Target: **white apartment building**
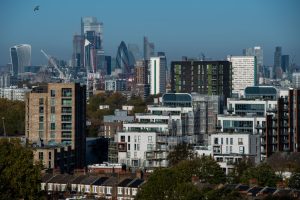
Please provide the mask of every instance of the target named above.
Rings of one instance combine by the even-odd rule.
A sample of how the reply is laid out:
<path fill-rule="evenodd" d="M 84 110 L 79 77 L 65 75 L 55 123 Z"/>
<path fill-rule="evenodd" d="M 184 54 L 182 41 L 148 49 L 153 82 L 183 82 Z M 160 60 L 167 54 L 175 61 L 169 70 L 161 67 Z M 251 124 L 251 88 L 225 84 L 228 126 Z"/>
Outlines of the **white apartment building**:
<path fill-rule="evenodd" d="M 245 157 L 249 158 L 257 163 L 260 162 L 260 139 L 259 135 L 255 135 L 246 133 L 218 133 L 211 136 L 212 152 L 214 158 L 219 164 L 224 171 L 228 174 L 235 167 L 232 165 Z"/>
<path fill-rule="evenodd" d="M 155 132 L 136 132 L 130 131 L 132 132 L 118 132 L 116 136 L 115 141 L 117 141 L 118 151 L 118 163 L 124 163 L 128 166 L 135 167 L 147 167 L 146 159 L 146 155 L 147 151 L 151 151 L 156 149 L 156 141 L 157 133 Z"/>
<path fill-rule="evenodd" d="M 275 109 L 277 105 L 277 101 L 275 100 L 265 100 L 257 99 L 253 100 L 247 99 L 241 99 L 243 100 L 230 98 L 228 99 L 227 100 L 227 112 L 233 114 L 244 116 L 251 113 L 254 114 L 256 114 L 258 116 L 266 116 L 266 113 L 270 110 Z"/>
<path fill-rule="evenodd" d="M 244 96 L 244 89 L 248 86 L 253 86 L 256 84 L 257 80 L 257 71 L 256 73 L 257 68 L 256 64 L 256 60 L 255 56 L 228 56 L 228 62 L 229 60 L 232 64 L 232 93 L 236 93 L 240 95 L 240 96 Z"/>
<path fill-rule="evenodd" d="M 166 57 L 164 56 L 161 56 L 157 57 L 151 57 L 150 60 L 150 94 L 153 95 L 161 93 L 162 94 L 166 92 L 166 66 L 167 68 Z"/>
<path fill-rule="evenodd" d="M 31 91 L 31 89 L 25 88 L 19 88 L 16 86 L 12 86 L 8 88 L 0 88 L 0 98 L 5 98 L 9 100 L 13 100 L 24 101 L 25 99 L 25 94 Z"/>

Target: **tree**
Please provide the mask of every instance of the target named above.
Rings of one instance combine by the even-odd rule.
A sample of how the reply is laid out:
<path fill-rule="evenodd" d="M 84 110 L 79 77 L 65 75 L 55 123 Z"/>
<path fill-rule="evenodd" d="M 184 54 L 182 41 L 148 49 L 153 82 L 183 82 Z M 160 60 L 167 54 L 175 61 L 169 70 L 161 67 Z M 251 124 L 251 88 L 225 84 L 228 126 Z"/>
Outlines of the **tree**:
<path fill-rule="evenodd" d="M 250 161 L 252 160 L 245 158 L 244 158 L 238 162 L 234 164 L 234 168 L 233 172 L 228 175 L 228 178 L 231 183 L 239 183 L 241 182 L 241 178 L 244 172 L 248 169 L 252 167 L 254 167 L 253 162 Z"/>
<path fill-rule="evenodd" d="M 218 163 L 212 158 L 207 156 L 204 156 L 200 158 L 196 158 L 192 160 L 186 160 L 182 161 L 173 168 L 178 172 L 179 179 L 182 181 L 188 181 L 192 179 L 192 176 L 197 176 L 201 182 L 206 183 L 214 184 L 225 183 L 226 181 L 226 177 L 223 171 Z"/>
<path fill-rule="evenodd" d="M 161 200 L 170 200 L 168 199 L 177 200 L 191 200 L 202 199 L 202 195 L 198 189 L 194 185 L 189 182 L 180 182 L 178 179 L 178 175 L 175 170 L 168 168 L 170 169 L 159 169 L 154 172 L 149 178 L 147 182 L 142 186 L 138 193 L 136 197 L 137 200 L 154 200 L 152 199 Z"/>
<path fill-rule="evenodd" d="M 19 141 L 10 141 L 10 142 L 6 139 L 2 139 L 0 142 L 0 199 L 38 199 L 40 190 L 40 182 L 41 178 L 40 173 L 41 167 L 39 164 L 35 165 L 33 163 L 33 155 L 31 150 L 26 148 L 21 145 Z"/>
<path fill-rule="evenodd" d="M 241 178 L 241 181 L 245 183 L 248 183 L 250 179 L 256 179 L 259 186 L 268 186 L 272 187 L 276 186 L 276 184 L 280 179 L 275 173 L 275 171 L 266 163 L 262 163 L 256 167 L 251 167 L 249 168 L 245 171 L 244 172 Z"/>
<path fill-rule="evenodd" d="M 25 103 L 21 101 L 13 101 L 1 98 L 0 99 L 0 135 L 3 135 L 4 131 L 3 123 L 2 118 L 3 117 L 6 133 L 8 135 L 22 135 L 24 134 L 25 126 Z"/>
<path fill-rule="evenodd" d="M 190 160 L 194 158 L 196 156 L 193 150 L 191 145 L 186 143 L 180 143 L 175 147 L 173 151 L 169 152 L 167 159 L 168 159 L 170 166 L 173 166 L 179 163 L 180 161 L 185 160 Z"/>
<path fill-rule="evenodd" d="M 293 189 L 298 189 L 299 191 L 300 187 L 300 172 L 296 172 L 292 173 L 292 174 L 288 182 L 288 186 Z"/>

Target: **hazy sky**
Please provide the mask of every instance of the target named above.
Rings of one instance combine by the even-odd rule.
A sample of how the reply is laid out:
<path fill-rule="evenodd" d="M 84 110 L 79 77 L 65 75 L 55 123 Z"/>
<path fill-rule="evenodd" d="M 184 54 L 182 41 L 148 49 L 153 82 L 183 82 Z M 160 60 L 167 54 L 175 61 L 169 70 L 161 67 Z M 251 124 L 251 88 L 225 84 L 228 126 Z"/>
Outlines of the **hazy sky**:
<path fill-rule="evenodd" d="M 264 50 L 264 63 L 268 65 L 273 64 L 273 57 L 275 46 L 282 46 L 284 54 L 295 56 L 295 61 L 300 65 L 300 0 L 294 0 L 161 0 L 49 0 L 0 0 L 0 65 L 10 62 L 9 47 L 18 44 L 27 43 L 32 45 L 32 64 L 45 64 L 46 60 L 40 52 L 43 48 L 46 52 L 59 58 L 69 60 L 72 53 L 72 36 L 76 33 L 80 33 L 80 17 L 85 16 L 94 16 L 104 23 L 104 49 L 106 54 L 115 56 L 118 46 L 123 39 L 127 43 L 137 43 L 142 51 L 143 36 L 148 36 L 149 40 L 155 43 L 156 51 L 165 51 L 169 60 L 180 60 L 182 55 L 198 57 L 203 51 L 208 58 L 222 59 L 229 55 L 240 55 L 243 48 L 261 45 Z M 36 12 L 32 11 L 35 5 L 40 5 L 40 10 Z"/>

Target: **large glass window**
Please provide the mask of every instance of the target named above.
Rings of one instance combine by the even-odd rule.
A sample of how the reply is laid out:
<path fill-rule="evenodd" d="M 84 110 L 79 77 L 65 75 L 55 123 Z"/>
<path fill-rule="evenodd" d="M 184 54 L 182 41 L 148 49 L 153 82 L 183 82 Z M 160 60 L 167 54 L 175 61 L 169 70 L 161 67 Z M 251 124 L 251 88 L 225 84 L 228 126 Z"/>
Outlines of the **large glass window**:
<path fill-rule="evenodd" d="M 41 106 L 39 108 L 39 113 L 42 114 L 44 113 L 44 108 L 45 107 Z"/>
<path fill-rule="evenodd" d="M 39 105 L 44 105 L 44 99 L 43 98 L 39 98 Z"/>
<path fill-rule="evenodd" d="M 70 122 L 72 121 L 72 115 L 62 115 L 61 117 L 61 121 L 65 121 Z"/>
<path fill-rule="evenodd" d="M 62 107 L 62 113 L 72 113 L 72 107 Z"/>
<path fill-rule="evenodd" d="M 62 99 L 62 106 L 72 106 L 72 99 Z"/>
<path fill-rule="evenodd" d="M 125 142 L 125 136 L 121 136 L 120 138 L 121 142 Z"/>
<path fill-rule="evenodd" d="M 62 123 L 62 130 L 68 130 L 72 129 L 72 123 Z"/>
<path fill-rule="evenodd" d="M 55 130 L 55 123 L 50 123 L 50 126 L 51 130 Z"/>
<path fill-rule="evenodd" d="M 53 105 L 51 108 L 51 114 L 55 114 L 55 107 Z"/>
<path fill-rule="evenodd" d="M 62 138 L 72 138 L 72 132 L 70 131 L 62 131 Z"/>
<path fill-rule="evenodd" d="M 71 97 L 72 95 L 72 89 L 70 88 L 62 88 L 62 97 Z"/>
<path fill-rule="evenodd" d="M 55 90 L 51 90 L 50 93 L 51 97 L 55 97 L 55 92 L 56 94 Z"/>

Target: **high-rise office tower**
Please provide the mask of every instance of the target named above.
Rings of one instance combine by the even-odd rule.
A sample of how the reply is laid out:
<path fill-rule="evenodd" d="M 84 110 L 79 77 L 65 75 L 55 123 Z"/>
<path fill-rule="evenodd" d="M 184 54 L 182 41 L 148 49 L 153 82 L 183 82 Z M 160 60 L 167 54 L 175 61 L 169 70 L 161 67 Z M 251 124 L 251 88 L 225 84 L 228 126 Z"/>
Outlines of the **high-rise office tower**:
<path fill-rule="evenodd" d="M 46 86 L 35 87 L 26 97 L 26 105 L 25 130 L 26 136 L 30 144 L 33 144 L 34 147 L 38 146 L 41 149 L 46 150 L 43 148 L 56 148 L 67 147 L 71 149 L 67 152 L 70 152 L 76 157 L 70 157 L 69 165 L 73 165 L 69 168 L 83 168 L 85 165 L 85 142 L 86 137 L 85 133 L 86 113 L 86 89 L 78 83 L 50 83 Z M 56 156 L 58 152 L 53 155 L 52 153 L 51 159 L 55 159 L 54 163 L 51 168 L 59 166 L 61 162 L 67 162 L 62 156 Z M 44 152 L 40 150 L 41 155 L 39 159 L 44 159 L 46 155 L 42 155 Z"/>
<path fill-rule="evenodd" d="M 72 61 L 72 65 L 75 67 L 83 67 L 84 61 L 83 63 L 83 59 L 84 53 L 83 55 L 84 49 L 84 37 L 80 35 L 74 35 L 73 38 L 73 50 Z"/>
<path fill-rule="evenodd" d="M 216 95 L 223 96 L 225 103 L 227 98 L 231 97 L 232 87 L 232 74 L 231 63 L 228 61 L 171 61 L 171 91 L 178 93 L 182 92 L 187 93 L 196 92 L 201 94 Z"/>
<path fill-rule="evenodd" d="M 167 69 L 166 57 L 164 56 L 160 56 L 158 57 L 150 57 L 150 94 L 153 95 L 160 94 L 164 94 L 166 91 L 166 67 Z"/>
<path fill-rule="evenodd" d="M 293 87 L 299 89 L 300 89 L 300 72 L 294 72 L 292 75 L 292 79 Z"/>
<path fill-rule="evenodd" d="M 232 93 L 237 93 L 241 95 L 246 87 L 256 85 L 258 80 L 257 81 L 257 77 L 256 68 L 257 70 L 256 61 L 256 57 L 254 56 L 229 56 L 228 59 L 232 64 Z"/>
<path fill-rule="evenodd" d="M 105 61 L 103 46 L 103 23 L 96 21 L 98 20 L 94 17 L 83 17 L 81 20 L 81 34 L 84 38 L 85 39 L 84 52 L 84 66 L 87 67 L 92 67 L 95 71 L 98 69 L 103 70 Z"/>
<path fill-rule="evenodd" d="M 275 78 L 281 78 L 282 70 L 281 63 L 282 49 L 281 47 L 277 47 L 275 48 L 274 57 L 274 68 L 273 68 L 274 70 L 273 71 L 275 75 Z"/>
<path fill-rule="evenodd" d="M 147 37 L 144 37 L 143 43 L 144 47 L 144 60 L 150 60 L 150 56 L 151 57 L 155 56 L 154 52 L 155 48 L 154 43 L 151 43 L 149 42 Z"/>
<path fill-rule="evenodd" d="M 142 61 L 137 61 L 134 69 L 135 73 L 134 74 L 134 86 L 133 91 L 134 89 L 134 94 L 136 94 L 142 98 L 145 99 L 149 96 L 150 91 L 149 88 L 150 86 L 148 80 L 149 71 L 148 70 L 148 62 L 150 61 L 140 60 Z"/>
<path fill-rule="evenodd" d="M 122 69 L 122 73 L 127 75 L 133 72 L 130 70 L 132 69 L 132 65 L 129 60 L 129 55 L 127 47 L 124 41 L 122 41 L 118 48 L 116 59 L 116 68 Z"/>
<path fill-rule="evenodd" d="M 12 75 L 16 76 L 21 73 L 24 73 L 24 67 L 26 66 L 30 66 L 31 64 L 31 46 L 27 44 L 20 44 L 22 45 L 17 45 L 10 48 L 11 61 L 12 65 Z"/>
<path fill-rule="evenodd" d="M 243 55 L 246 56 L 254 56 L 256 57 L 257 67 L 256 71 L 257 73 L 257 78 L 265 76 L 263 72 L 263 65 L 264 67 L 263 60 L 263 51 L 262 47 L 258 46 L 254 46 L 256 47 L 243 49 Z"/>
<path fill-rule="evenodd" d="M 289 55 L 282 55 L 281 58 L 281 65 L 283 72 L 289 72 Z"/>

